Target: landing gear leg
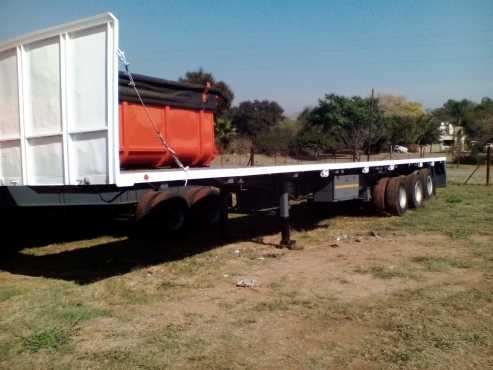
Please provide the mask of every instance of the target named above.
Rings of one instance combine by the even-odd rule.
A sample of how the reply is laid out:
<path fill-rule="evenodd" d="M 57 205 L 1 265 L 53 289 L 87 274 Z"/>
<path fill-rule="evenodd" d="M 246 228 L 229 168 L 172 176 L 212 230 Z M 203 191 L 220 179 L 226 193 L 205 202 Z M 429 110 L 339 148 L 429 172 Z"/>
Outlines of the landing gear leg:
<path fill-rule="evenodd" d="M 296 245 L 296 241 L 291 239 L 290 234 L 289 206 L 289 184 L 287 180 L 283 180 L 281 184 L 280 201 L 280 215 L 281 235 L 281 239 L 280 246 L 290 249 L 302 249 Z"/>

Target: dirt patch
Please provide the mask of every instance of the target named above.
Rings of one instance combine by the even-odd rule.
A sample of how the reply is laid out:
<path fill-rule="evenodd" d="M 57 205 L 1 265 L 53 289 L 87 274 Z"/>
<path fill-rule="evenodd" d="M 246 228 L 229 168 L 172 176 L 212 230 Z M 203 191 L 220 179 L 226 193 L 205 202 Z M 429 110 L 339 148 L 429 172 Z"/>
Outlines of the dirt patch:
<path fill-rule="evenodd" d="M 225 266 L 211 275 L 191 274 L 166 289 L 179 290 L 179 294 L 162 295 L 148 304 L 134 305 L 128 312 L 128 305 L 115 305 L 113 312 L 129 319 L 124 323 L 117 319 L 101 319 L 91 322 L 80 331 L 76 349 L 83 353 L 106 353 L 122 347 L 136 349 L 157 338 L 181 346 L 192 343 L 193 339 L 206 337 L 223 338 L 233 348 L 238 342 L 250 350 L 249 355 L 262 357 L 262 369 L 276 369 L 281 362 L 284 368 L 302 368 L 313 365 L 316 369 L 320 363 L 338 363 L 333 359 L 341 357 L 341 368 L 373 369 L 375 364 L 358 358 L 345 363 L 346 353 L 357 352 L 372 329 L 370 325 L 363 323 L 356 312 L 340 308 L 348 304 L 367 304 L 403 291 L 447 285 L 440 291 L 444 296 L 458 293 L 463 283 L 472 284 L 482 279 L 482 272 L 470 271 L 464 275 L 459 267 L 437 272 L 421 271 L 419 264 L 414 267 L 419 278 L 399 275 L 384 279 L 372 273 L 372 268 L 378 267 L 398 269 L 416 257 L 447 255 L 458 259 L 468 253 L 462 245 L 456 245 L 451 250 L 449 238 L 439 235 L 391 235 L 346 237 L 335 249 L 330 241 L 316 244 L 307 244 L 305 250 L 290 252 L 252 243 L 224 247 L 216 256 Z M 160 279 L 165 279 L 170 267 L 153 267 L 151 276 L 143 270 L 132 278 L 155 294 Z M 259 285 L 254 288 L 236 288 L 235 283 L 238 276 L 254 276 Z M 228 352 L 229 357 L 238 363 L 255 366 L 242 355 Z M 320 320 L 331 329 L 322 333 L 311 325 L 320 325 Z M 195 286 L 205 279 L 209 282 L 205 288 L 189 289 L 186 286 Z M 207 359 L 212 356 L 210 347 L 199 341 L 198 346 L 204 346 Z M 189 361 L 175 363 L 176 367 L 188 368 Z"/>

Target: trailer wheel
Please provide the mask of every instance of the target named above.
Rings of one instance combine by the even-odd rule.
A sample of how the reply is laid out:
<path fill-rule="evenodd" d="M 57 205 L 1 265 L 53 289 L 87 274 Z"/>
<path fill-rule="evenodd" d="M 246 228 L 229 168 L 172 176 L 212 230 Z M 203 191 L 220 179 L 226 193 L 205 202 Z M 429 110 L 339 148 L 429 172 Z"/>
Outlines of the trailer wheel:
<path fill-rule="evenodd" d="M 413 174 L 408 175 L 405 180 L 406 184 L 407 195 L 409 208 L 418 208 L 422 206 L 424 197 L 424 193 L 423 184 L 420 176 L 416 173 L 411 173 Z"/>
<path fill-rule="evenodd" d="M 164 238 L 164 239 L 177 237 L 183 234 L 188 227 L 189 210 L 188 206 L 184 200 L 179 198 L 173 198 L 163 201 L 155 206 L 144 215 L 137 220 L 136 231 L 139 236 L 143 236 L 147 238 Z"/>
<path fill-rule="evenodd" d="M 166 230 L 172 233 L 177 233 L 183 230 L 186 224 L 188 208 L 183 202 L 170 200 L 170 201 L 164 202 L 161 210 L 162 214 L 162 218 L 161 219 L 165 226 Z"/>
<path fill-rule="evenodd" d="M 373 203 L 378 209 L 382 211 L 386 209 L 385 198 L 386 191 L 387 185 L 390 179 L 390 178 L 386 177 L 382 177 L 384 178 L 379 179 L 374 187 L 373 187 L 372 191 L 372 195 Z"/>
<path fill-rule="evenodd" d="M 220 223 L 222 216 L 222 209 L 221 200 L 219 195 L 211 195 L 202 199 L 191 207 L 192 223 L 197 226 L 203 226 L 207 227 L 214 226 Z"/>
<path fill-rule="evenodd" d="M 401 216 L 407 211 L 408 205 L 407 193 L 404 178 L 406 177 L 400 176 L 391 178 L 388 182 L 386 190 L 386 207 L 387 211 L 394 215 Z"/>
<path fill-rule="evenodd" d="M 433 178 L 431 175 L 431 171 L 427 168 L 426 168 L 419 171 L 419 176 L 423 185 L 423 190 L 424 199 L 430 199 L 435 193 L 435 186 Z"/>

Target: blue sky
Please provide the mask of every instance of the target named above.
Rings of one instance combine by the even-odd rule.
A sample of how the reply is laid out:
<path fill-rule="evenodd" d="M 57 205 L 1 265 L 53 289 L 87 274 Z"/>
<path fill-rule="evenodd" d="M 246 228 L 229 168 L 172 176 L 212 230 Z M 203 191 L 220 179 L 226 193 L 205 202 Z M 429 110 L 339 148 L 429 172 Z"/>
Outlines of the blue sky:
<path fill-rule="evenodd" d="M 156 1 L 74 0 L 68 1 L 0 0 L 0 41 L 52 25 L 108 11 L 112 12 L 120 19 L 120 45 L 126 52 L 134 71 L 175 80 L 187 70 L 202 67 L 230 85 L 236 94 L 235 103 L 249 99 L 270 99 L 278 101 L 289 115 L 298 112 L 304 107 L 316 105 L 318 99 L 326 93 L 368 95 L 372 87 L 379 93 L 399 94 L 420 102 L 427 108 L 439 107 L 447 98 L 466 98 L 478 101 L 482 96 L 493 96 L 493 0 L 453 0 L 291 1 L 287 0 L 269 1 L 244 0 Z"/>

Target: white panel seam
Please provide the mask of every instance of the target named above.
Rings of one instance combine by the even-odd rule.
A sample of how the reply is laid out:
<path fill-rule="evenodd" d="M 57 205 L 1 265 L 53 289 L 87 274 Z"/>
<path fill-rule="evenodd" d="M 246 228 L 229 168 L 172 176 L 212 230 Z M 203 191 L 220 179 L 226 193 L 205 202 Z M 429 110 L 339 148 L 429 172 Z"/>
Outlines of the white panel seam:
<path fill-rule="evenodd" d="M 23 46 L 19 45 L 16 49 L 17 57 L 18 87 L 17 85 L 18 93 L 19 115 L 19 130 L 20 142 L 21 160 L 22 182 L 23 185 L 29 184 L 29 171 L 27 158 L 27 154 L 25 132 L 25 106 L 24 101 L 25 93 L 24 79 L 25 75 L 23 58 L 24 54 Z"/>
<path fill-rule="evenodd" d="M 63 182 L 66 186 L 70 184 L 69 160 L 68 139 L 68 124 L 67 115 L 68 111 L 67 102 L 67 49 L 68 37 L 67 32 L 59 35 L 60 49 L 60 101 L 61 117 L 62 129 L 63 173 Z"/>

